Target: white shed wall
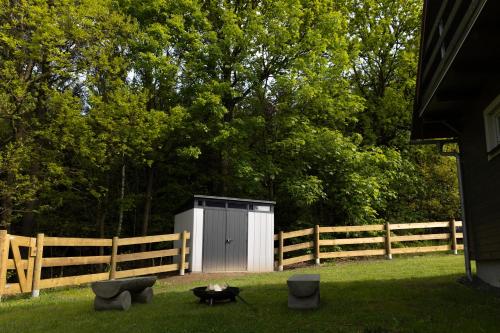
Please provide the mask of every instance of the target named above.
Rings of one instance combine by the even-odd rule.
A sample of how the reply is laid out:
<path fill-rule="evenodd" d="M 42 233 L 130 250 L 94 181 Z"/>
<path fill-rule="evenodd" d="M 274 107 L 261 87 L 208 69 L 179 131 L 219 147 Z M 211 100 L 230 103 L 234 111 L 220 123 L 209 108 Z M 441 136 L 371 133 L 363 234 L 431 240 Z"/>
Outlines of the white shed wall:
<path fill-rule="evenodd" d="M 249 212 L 248 219 L 248 271 L 257 272 L 265 272 L 274 270 L 274 214 L 272 213 Z"/>
<path fill-rule="evenodd" d="M 190 232 L 191 236 L 187 243 L 190 248 L 190 252 L 187 256 L 187 260 L 189 263 L 189 269 L 193 272 L 202 272 L 202 261 L 203 227 L 203 209 L 199 208 L 194 208 L 176 215 L 175 214 L 174 223 L 174 232 L 179 233 L 185 230 Z M 174 246 L 179 247 L 181 246 L 180 241 L 176 241 Z M 179 257 L 174 257 L 176 263 L 178 258 Z"/>
<path fill-rule="evenodd" d="M 191 270 L 193 272 L 202 272 L 202 261 L 203 239 L 203 225 L 204 213 L 202 208 L 194 208 L 194 216 L 193 225 L 192 242 L 193 246 L 192 250 L 193 255 L 191 265 L 192 265 Z"/>

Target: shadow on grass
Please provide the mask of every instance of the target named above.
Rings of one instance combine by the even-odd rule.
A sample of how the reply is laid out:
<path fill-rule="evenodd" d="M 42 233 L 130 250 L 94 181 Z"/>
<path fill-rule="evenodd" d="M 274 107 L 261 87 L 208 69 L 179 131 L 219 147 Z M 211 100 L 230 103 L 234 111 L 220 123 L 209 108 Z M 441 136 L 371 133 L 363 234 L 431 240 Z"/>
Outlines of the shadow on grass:
<path fill-rule="evenodd" d="M 48 332 L 97 332 L 101 331 L 118 332 L 355 332 L 442 332 L 446 331 L 467 332 L 500 332 L 500 324 L 497 319 L 500 299 L 492 295 L 466 287 L 456 282 L 458 276 L 454 275 L 420 278 L 345 282 L 325 281 L 321 282 L 321 305 L 318 310 L 300 311 L 287 309 L 287 298 L 286 275 L 280 275 L 268 284 L 242 280 L 227 281 L 232 285 L 242 288 L 241 294 L 250 305 L 241 302 L 218 304 L 212 307 L 200 303 L 190 290 L 191 286 L 175 286 L 170 290 L 161 285 L 155 289 L 156 295 L 151 305 L 133 305 L 128 312 L 94 312 L 92 308 L 93 294 L 88 290 L 77 290 L 77 294 L 66 291 L 47 293 L 39 300 L 17 302 L 10 307 L 6 302 L 0 309 L 0 324 L 3 332 L 43 331 Z"/>

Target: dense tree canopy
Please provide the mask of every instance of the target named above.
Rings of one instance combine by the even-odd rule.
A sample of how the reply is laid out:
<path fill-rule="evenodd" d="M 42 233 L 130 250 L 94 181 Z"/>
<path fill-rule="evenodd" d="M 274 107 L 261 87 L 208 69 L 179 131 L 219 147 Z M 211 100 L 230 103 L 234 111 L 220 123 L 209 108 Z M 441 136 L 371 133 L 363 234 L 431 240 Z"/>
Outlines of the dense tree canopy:
<path fill-rule="evenodd" d="M 28 234 L 40 231 L 54 234 L 104 236 L 125 234 L 134 235 L 172 231 L 173 213 L 194 193 L 275 200 L 278 228 L 295 228 L 301 225 L 367 224 L 388 220 L 407 221 L 448 218 L 458 214 L 458 199 L 453 161 L 439 156 L 433 149 L 409 145 L 409 132 L 415 82 L 420 16 L 420 1 L 298 0 L 248 1 L 190 0 L 16 1 L 0 0 L 0 225 Z"/>

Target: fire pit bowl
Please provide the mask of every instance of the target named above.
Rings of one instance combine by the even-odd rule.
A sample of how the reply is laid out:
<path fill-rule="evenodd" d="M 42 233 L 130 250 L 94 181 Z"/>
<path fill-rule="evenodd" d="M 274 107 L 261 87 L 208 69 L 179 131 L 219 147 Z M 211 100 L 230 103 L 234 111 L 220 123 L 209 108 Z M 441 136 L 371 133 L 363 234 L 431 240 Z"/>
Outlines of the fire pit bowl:
<path fill-rule="evenodd" d="M 228 287 L 220 291 L 208 290 L 206 286 L 202 287 L 197 287 L 192 289 L 194 295 L 200 299 L 200 303 L 206 303 L 212 306 L 216 302 L 230 301 L 232 302 L 236 301 L 236 297 L 239 295 L 240 289 L 236 287 Z"/>

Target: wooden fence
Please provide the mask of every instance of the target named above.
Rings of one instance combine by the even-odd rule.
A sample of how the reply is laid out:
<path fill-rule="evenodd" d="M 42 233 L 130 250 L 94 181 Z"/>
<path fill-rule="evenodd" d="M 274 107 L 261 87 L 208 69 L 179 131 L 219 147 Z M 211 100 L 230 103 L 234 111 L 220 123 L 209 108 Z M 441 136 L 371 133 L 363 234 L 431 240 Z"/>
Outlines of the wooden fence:
<path fill-rule="evenodd" d="M 47 237 L 39 233 L 36 238 L 10 235 L 4 230 L 0 230 L 0 296 L 31 292 L 34 297 L 38 296 L 40 289 L 74 285 L 110 279 L 178 271 L 182 276 L 189 265 L 185 260 L 186 256 L 190 252 L 186 242 L 190 237 L 189 232 L 185 231 L 181 233 L 129 238 L 121 238 L 115 237 L 111 239 Z M 46 268 L 82 265 L 90 265 L 92 264 L 105 264 L 109 270 L 90 274 L 52 278 L 43 278 L 42 269 Z M 110 255 L 63 257 L 44 257 L 44 248 L 51 247 L 100 247 L 102 253 L 109 251 Z M 119 253 L 119 248 L 129 246 L 141 244 L 147 244 L 179 241 L 180 247 L 153 251 Z M 117 264 L 126 262 L 165 257 L 176 258 L 178 263 L 163 264 L 144 267 L 119 270 Z M 17 282 L 7 283 L 9 272 L 17 276 Z"/>
<path fill-rule="evenodd" d="M 461 221 L 450 220 L 445 222 L 435 222 L 392 224 L 387 223 L 376 225 L 323 227 L 317 225 L 313 228 L 306 229 L 289 232 L 281 232 L 273 237 L 278 243 L 275 253 L 278 257 L 277 268 L 282 271 L 284 266 L 314 260 L 318 265 L 321 259 L 374 256 L 385 256 L 391 260 L 393 254 L 421 253 L 453 250 L 456 255 L 457 251 L 464 247 L 456 241 L 463 238 L 463 234 L 456 229 L 463 226 Z M 446 229 L 447 232 L 401 235 L 395 232 L 418 229 L 425 232 L 434 228 Z M 429 241 L 446 241 L 447 244 L 419 246 L 404 246 L 402 242 Z M 361 245 L 366 243 L 375 248 L 365 249 L 343 250 L 341 246 Z M 337 234 L 354 234 L 355 237 L 345 238 L 337 238 Z M 293 244 L 285 244 L 285 240 L 295 240 Z M 289 254 L 288 258 L 284 258 L 285 254 Z M 302 251 L 297 256 L 296 251 Z"/>
<path fill-rule="evenodd" d="M 31 292 L 34 297 L 38 296 L 40 289 L 74 285 L 110 279 L 178 271 L 182 276 L 189 265 L 185 260 L 190 250 L 187 244 L 190 234 L 186 231 L 181 233 L 141 237 L 103 239 L 83 238 L 47 237 L 39 233 L 36 238 L 10 235 L 4 230 L 0 230 L 0 296 Z M 280 271 L 285 266 L 312 260 L 319 264 L 321 259 L 373 256 L 385 256 L 390 259 L 393 254 L 420 253 L 442 251 L 455 251 L 463 249 L 463 245 L 457 243 L 464 235 L 456 230 L 462 226 L 462 222 L 452 220 L 445 222 L 435 222 L 354 226 L 316 227 L 289 232 L 281 232 L 273 238 L 279 243 L 275 251 L 278 257 L 277 267 Z M 96 273 L 50 278 L 43 278 L 42 269 L 47 268 L 98 264 L 110 268 Z M 44 249 L 55 247 L 99 247 L 101 255 L 93 256 L 53 257 L 44 255 Z M 134 252 L 129 249 L 138 245 L 178 241 L 178 246 L 167 249 Z M 122 263 L 165 257 L 173 259 L 169 263 L 138 268 Z M 438 241 L 446 244 L 418 246 L 404 246 L 403 242 Z M 353 247 L 366 244 L 370 248 L 358 249 L 343 249 L 344 246 Z M 13 282 L 12 276 L 9 280 L 8 275 L 17 275 L 17 282 Z M 421 233 L 401 234 L 416 229 Z M 437 233 L 427 232 L 437 228 L 442 229 Z M 338 234 L 348 235 L 339 239 Z M 120 247 L 128 249 L 120 252 Z"/>

